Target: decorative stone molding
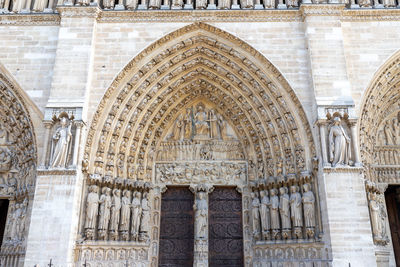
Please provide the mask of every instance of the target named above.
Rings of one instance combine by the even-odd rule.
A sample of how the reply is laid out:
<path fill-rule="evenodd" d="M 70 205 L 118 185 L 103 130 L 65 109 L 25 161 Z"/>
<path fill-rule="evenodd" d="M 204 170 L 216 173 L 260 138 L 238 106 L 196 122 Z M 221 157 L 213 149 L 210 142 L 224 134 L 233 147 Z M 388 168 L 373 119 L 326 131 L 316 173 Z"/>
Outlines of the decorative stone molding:
<path fill-rule="evenodd" d="M 312 4 L 302 4 L 300 7 L 300 11 L 304 19 L 309 16 L 335 16 L 340 17 L 342 13 L 345 8 L 345 4 L 316 4 L 318 5 Z"/>
<path fill-rule="evenodd" d="M 19 15 L 12 14 L 8 14 L 4 15 L 0 15 L 0 25 L 4 25 L 33 26 L 58 26 L 60 23 L 60 16 L 57 14 L 17 14 Z"/>
<path fill-rule="evenodd" d="M 341 21 L 376 21 L 399 21 L 400 19 L 400 9 L 375 9 L 372 8 L 368 9 L 347 9 L 343 10 L 341 18 Z"/>
<path fill-rule="evenodd" d="M 57 10 L 60 14 L 60 17 L 75 18 L 84 18 L 82 17 L 89 18 L 98 18 L 101 11 L 100 7 L 94 6 L 86 6 L 82 7 L 78 6 L 57 6 Z"/>

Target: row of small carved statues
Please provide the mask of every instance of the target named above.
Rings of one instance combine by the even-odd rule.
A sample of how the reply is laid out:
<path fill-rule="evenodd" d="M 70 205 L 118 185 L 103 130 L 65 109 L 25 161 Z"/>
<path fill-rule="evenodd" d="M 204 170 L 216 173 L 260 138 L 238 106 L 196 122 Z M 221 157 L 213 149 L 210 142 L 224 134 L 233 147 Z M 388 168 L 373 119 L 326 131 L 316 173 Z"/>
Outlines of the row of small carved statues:
<path fill-rule="evenodd" d="M 11 203 L 9 208 L 9 212 L 8 219 L 4 233 L 4 245 L 13 245 L 20 242 L 24 240 L 25 236 L 26 217 L 28 205 L 28 199 L 27 197 L 21 202 Z"/>
<path fill-rule="evenodd" d="M 126 189 L 122 191 L 122 198 L 120 189 L 113 189 L 106 187 L 101 187 L 101 194 L 99 194 L 100 187 L 96 185 L 90 185 L 88 196 L 87 195 L 85 222 L 84 226 L 86 239 L 93 240 L 103 240 L 144 241 L 149 238 L 150 207 L 148 200 L 148 192 L 133 191 Z"/>
<path fill-rule="evenodd" d="M 400 165 L 400 150 L 396 149 L 386 149 L 382 150 L 379 150 L 374 152 L 374 155 L 375 159 L 374 164 L 387 165 Z"/>
<path fill-rule="evenodd" d="M 311 185 L 307 183 L 302 186 L 303 190 L 302 195 L 299 191 L 299 186 L 295 185 L 290 186 L 290 196 L 288 191 L 288 187 L 284 186 L 279 188 L 279 197 L 277 188 L 255 191 L 251 193 L 252 201 L 251 213 L 252 217 L 253 237 L 257 240 L 301 239 L 305 237 L 311 240 L 315 235 L 315 197 L 311 189 Z M 305 233 L 302 232 L 304 227 Z"/>

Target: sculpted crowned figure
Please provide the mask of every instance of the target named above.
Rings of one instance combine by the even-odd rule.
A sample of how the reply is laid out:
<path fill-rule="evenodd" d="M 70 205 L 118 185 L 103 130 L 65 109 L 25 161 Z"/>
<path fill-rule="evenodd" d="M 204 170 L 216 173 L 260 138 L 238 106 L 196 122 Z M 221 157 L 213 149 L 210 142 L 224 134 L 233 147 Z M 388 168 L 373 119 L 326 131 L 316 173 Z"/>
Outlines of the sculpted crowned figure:
<path fill-rule="evenodd" d="M 287 187 L 284 186 L 279 189 L 280 193 L 280 199 L 279 210 L 281 219 L 282 227 L 282 236 L 285 240 L 286 239 L 290 238 L 291 225 L 290 216 L 290 201 Z"/>
<path fill-rule="evenodd" d="M 272 238 L 274 239 L 278 239 L 279 237 L 280 226 L 279 213 L 279 198 L 277 194 L 277 189 L 274 188 L 270 190 L 270 206 L 271 220 Z"/>
<path fill-rule="evenodd" d="M 195 214 L 195 239 L 203 239 L 207 238 L 208 234 L 207 232 L 208 220 L 208 207 L 205 192 L 197 192 L 198 198 L 193 206 L 193 207 Z"/>
<path fill-rule="evenodd" d="M 113 192 L 112 202 L 111 209 L 111 218 L 110 229 L 111 235 L 114 240 L 117 240 L 118 238 L 118 227 L 120 219 L 121 199 L 121 191 L 117 189 L 114 189 Z"/>
<path fill-rule="evenodd" d="M 194 120 L 196 137 L 207 138 L 209 137 L 209 126 L 207 120 L 207 113 L 204 109 L 204 105 L 200 103 L 200 104 L 197 105 L 197 111 L 194 117 Z"/>
<path fill-rule="evenodd" d="M 132 202 L 131 208 L 132 210 L 132 219 L 131 230 L 132 240 L 138 240 L 139 229 L 140 225 L 141 209 L 141 202 L 140 197 L 141 199 L 141 193 L 139 192 L 135 192 L 134 195 Z"/>
<path fill-rule="evenodd" d="M 350 143 L 350 139 L 341 125 L 341 121 L 339 117 L 335 117 L 333 126 L 331 127 L 329 135 L 330 161 L 332 163 L 332 167 L 348 165 L 351 152 Z"/>
<path fill-rule="evenodd" d="M 261 206 L 260 212 L 261 216 L 261 223 L 263 238 L 267 240 L 270 239 L 270 227 L 271 229 L 270 222 L 270 211 L 269 207 L 270 205 L 270 201 L 268 195 L 268 191 L 266 190 L 260 190 Z"/>
<path fill-rule="evenodd" d="M 106 234 L 109 224 L 111 212 L 112 199 L 111 198 L 111 189 L 107 187 L 103 187 L 102 192 L 102 194 L 99 201 L 100 205 L 99 214 L 99 221 L 98 230 L 99 238 L 104 239 L 105 239 Z"/>
<path fill-rule="evenodd" d="M 315 220 L 315 207 L 314 209 L 315 198 L 313 193 L 310 189 L 310 184 L 307 183 L 303 185 L 303 187 L 304 191 L 302 199 L 304 214 L 304 220 L 308 238 L 313 238 L 314 236 Z"/>
<path fill-rule="evenodd" d="M 131 193 L 129 190 L 125 189 L 123 192 L 123 196 L 121 202 L 121 206 L 120 223 L 120 227 L 119 229 L 123 240 L 128 241 L 129 237 L 129 232 L 130 214 L 131 202 L 130 197 Z"/>
<path fill-rule="evenodd" d="M 86 208 L 85 226 L 85 230 L 86 238 L 89 239 L 94 239 L 94 230 L 96 226 L 96 222 L 98 213 L 99 199 L 98 191 L 99 187 L 95 185 L 91 185 L 89 188 L 89 193 L 87 197 Z"/>
<path fill-rule="evenodd" d="M 260 201 L 257 195 L 253 192 L 251 193 L 252 203 L 252 219 L 253 231 L 253 235 L 256 240 L 259 240 L 261 235 L 260 220 Z"/>
<path fill-rule="evenodd" d="M 290 187 L 291 194 L 290 196 L 290 200 L 291 214 L 292 224 L 294 228 L 294 232 L 297 238 L 301 238 L 302 232 L 301 227 L 302 229 L 303 224 L 302 213 L 302 206 L 301 208 L 302 199 L 301 194 L 297 191 L 299 190 L 297 185 L 294 185 Z"/>
<path fill-rule="evenodd" d="M 58 128 L 53 136 L 53 144 L 54 150 L 53 148 L 52 158 L 50 166 L 54 168 L 65 168 L 67 163 L 67 159 L 69 150 L 69 146 L 71 139 L 72 135 L 71 130 L 71 125 L 72 125 L 66 117 L 62 117 L 61 120 L 61 126 Z"/>

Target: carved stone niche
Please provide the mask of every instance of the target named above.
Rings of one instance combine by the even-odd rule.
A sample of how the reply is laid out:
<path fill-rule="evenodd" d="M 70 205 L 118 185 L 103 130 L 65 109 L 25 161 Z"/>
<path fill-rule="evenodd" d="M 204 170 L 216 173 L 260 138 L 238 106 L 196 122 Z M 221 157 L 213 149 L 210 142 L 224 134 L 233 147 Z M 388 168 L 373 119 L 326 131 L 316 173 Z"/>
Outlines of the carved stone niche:
<path fill-rule="evenodd" d="M 370 216 L 373 238 L 375 244 L 381 246 L 386 246 L 389 242 L 388 232 L 389 232 L 388 226 L 388 222 L 385 201 L 384 193 L 387 187 L 387 184 L 377 184 L 370 181 L 366 181 L 366 187 Z"/>
<path fill-rule="evenodd" d="M 349 108 L 325 108 L 326 115 L 326 119 L 319 119 L 318 122 L 320 129 L 321 146 L 323 162 L 324 167 L 338 168 L 357 167 L 361 166 L 359 154 L 358 142 L 356 128 L 356 119 L 351 119 L 349 115 Z"/>
<path fill-rule="evenodd" d="M 81 130 L 83 123 L 81 120 L 81 112 L 76 109 L 61 109 L 54 108 L 46 110 L 44 124 L 46 128 L 45 137 L 45 150 L 48 153 L 44 153 L 41 163 L 41 168 L 47 168 L 51 170 L 61 170 L 72 169 L 76 167 L 78 159 L 78 152 Z"/>

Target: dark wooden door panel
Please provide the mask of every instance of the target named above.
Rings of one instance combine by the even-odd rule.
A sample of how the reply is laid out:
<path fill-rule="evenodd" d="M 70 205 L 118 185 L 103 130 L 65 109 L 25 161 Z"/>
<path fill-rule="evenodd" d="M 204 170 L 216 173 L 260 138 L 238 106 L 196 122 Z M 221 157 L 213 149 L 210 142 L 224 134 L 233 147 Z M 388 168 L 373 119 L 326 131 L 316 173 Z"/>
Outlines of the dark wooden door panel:
<path fill-rule="evenodd" d="M 390 229 L 392 240 L 397 266 L 400 266 L 400 204 L 396 195 L 397 194 L 396 189 L 400 187 L 397 186 L 389 186 L 385 193 L 385 197 Z"/>
<path fill-rule="evenodd" d="M 243 266 L 242 213 L 242 204 L 241 195 L 233 188 L 217 187 L 209 196 L 209 266 L 228 267 L 236 267 Z"/>
<path fill-rule="evenodd" d="M 188 188 L 176 187 L 169 187 L 166 192 L 162 195 L 161 212 L 160 238 L 159 261 L 159 267 L 189 267 L 193 266 L 194 230 L 193 207 L 194 199 L 193 195 Z"/>

